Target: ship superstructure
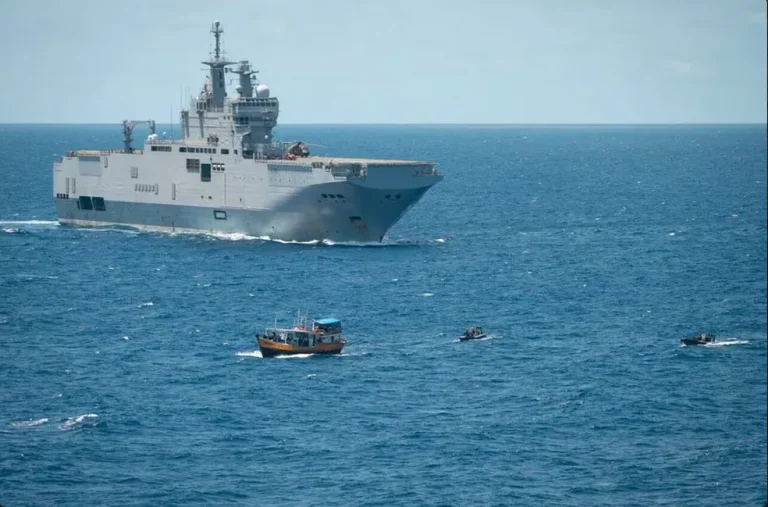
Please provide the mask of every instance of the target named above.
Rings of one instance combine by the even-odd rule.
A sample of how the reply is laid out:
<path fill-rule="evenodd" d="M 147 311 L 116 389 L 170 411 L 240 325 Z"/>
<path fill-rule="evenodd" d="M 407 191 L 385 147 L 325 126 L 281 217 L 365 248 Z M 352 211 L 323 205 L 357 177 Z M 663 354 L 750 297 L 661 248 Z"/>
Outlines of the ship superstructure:
<path fill-rule="evenodd" d="M 58 159 L 53 165 L 54 195 L 60 223 L 84 226 L 125 225 L 148 230 L 240 233 L 283 240 L 381 241 L 385 234 L 430 187 L 442 180 L 433 162 L 405 160 L 312 156 L 304 142 L 274 142 L 272 130 L 277 124 L 280 103 L 267 86 L 259 83 L 249 61 L 227 61 L 221 50 L 222 25 L 217 20 L 210 29 L 215 39 L 214 53 L 204 63 L 211 70 L 199 94 L 191 99 L 189 108 L 180 112 L 181 139 L 163 139 L 156 134 L 154 121 L 123 121 L 124 146 L 122 150 L 73 150 Z M 133 149 L 133 128 L 141 123 L 149 125 L 150 131 L 142 149 Z M 237 98 L 227 97 L 225 74 L 238 76 Z"/>

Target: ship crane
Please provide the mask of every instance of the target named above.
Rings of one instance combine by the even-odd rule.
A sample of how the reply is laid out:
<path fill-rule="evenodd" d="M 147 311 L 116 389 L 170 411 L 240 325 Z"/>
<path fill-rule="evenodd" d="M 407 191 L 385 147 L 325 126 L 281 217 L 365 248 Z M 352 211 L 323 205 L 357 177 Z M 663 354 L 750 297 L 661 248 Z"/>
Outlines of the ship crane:
<path fill-rule="evenodd" d="M 152 120 L 147 120 L 131 121 L 123 120 L 124 146 L 124 151 L 127 153 L 132 153 L 133 149 L 131 146 L 132 140 L 132 132 L 134 127 L 138 125 L 146 124 L 149 126 L 151 134 L 155 135 L 155 122 Z"/>

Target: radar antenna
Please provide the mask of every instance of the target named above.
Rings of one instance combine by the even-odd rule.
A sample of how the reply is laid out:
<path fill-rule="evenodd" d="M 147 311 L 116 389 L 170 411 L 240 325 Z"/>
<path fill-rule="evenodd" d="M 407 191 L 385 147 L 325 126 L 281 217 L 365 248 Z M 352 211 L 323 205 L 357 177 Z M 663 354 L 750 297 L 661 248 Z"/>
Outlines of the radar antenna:
<path fill-rule="evenodd" d="M 220 59 L 220 37 L 223 32 L 223 27 L 222 29 L 219 21 L 215 21 L 212 26 L 211 31 L 215 37 L 215 52 L 214 56 L 216 62 Z"/>
<path fill-rule="evenodd" d="M 253 85 L 259 83 L 255 76 L 260 71 L 256 70 L 253 70 L 248 60 L 240 60 L 237 68 L 235 69 L 225 68 L 225 72 L 233 73 L 239 75 L 239 83 L 240 85 L 236 90 L 241 97 L 253 97 Z"/>
<path fill-rule="evenodd" d="M 133 142 L 132 135 L 133 128 L 137 125 L 145 124 L 149 125 L 150 130 L 151 134 L 156 134 L 155 122 L 153 120 L 139 121 L 130 121 L 124 120 L 123 125 L 124 141 L 124 151 L 127 153 L 132 153 L 133 149 L 131 146 L 132 140 Z"/>

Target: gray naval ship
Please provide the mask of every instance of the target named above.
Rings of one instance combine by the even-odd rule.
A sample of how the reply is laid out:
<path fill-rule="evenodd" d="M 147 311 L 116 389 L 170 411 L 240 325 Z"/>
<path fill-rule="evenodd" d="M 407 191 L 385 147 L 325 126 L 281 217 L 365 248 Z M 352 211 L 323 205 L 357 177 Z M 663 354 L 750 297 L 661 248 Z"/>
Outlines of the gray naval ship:
<path fill-rule="evenodd" d="M 145 231 L 235 233 L 291 241 L 311 241 L 315 240 L 381 242 L 387 232 L 431 187 L 443 179 L 431 161 L 328 157 L 311 155 L 305 143 L 272 141 L 279 112 L 279 102 L 259 80 L 248 61 L 229 61 L 221 54 L 222 27 L 218 21 L 211 26 L 216 48 L 206 64 L 211 70 L 198 96 L 191 98 L 189 108 L 180 112 L 181 139 L 165 139 L 156 134 L 154 121 L 123 121 L 124 148 L 120 150 L 71 150 L 53 164 L 53 187 L 59 223 L 80 226 L 128 225 Z M 147 123 L 151 132 L 140 150 L 132 147 L 134 126 Z M 227 97 L 225 82 L 227 72 L 239 76 L 238 98 Z"/>

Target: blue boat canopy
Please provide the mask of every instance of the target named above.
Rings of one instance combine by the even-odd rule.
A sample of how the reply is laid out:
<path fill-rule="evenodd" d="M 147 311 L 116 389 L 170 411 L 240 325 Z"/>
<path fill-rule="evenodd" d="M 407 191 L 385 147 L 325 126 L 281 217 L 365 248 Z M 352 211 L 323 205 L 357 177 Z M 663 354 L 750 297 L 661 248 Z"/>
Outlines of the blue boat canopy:
<path fill-rule="evenodd" d="M 316 324 L 326 326 L 340 326 L 341 322 L 337 319 L 330 318 L 326 318 L 324 319 L 319 319 L 315 321 Z"/>

